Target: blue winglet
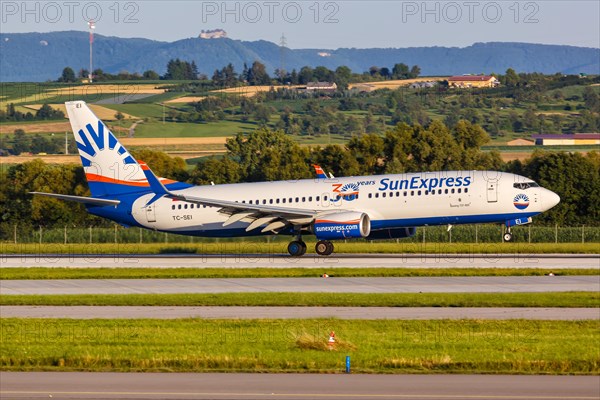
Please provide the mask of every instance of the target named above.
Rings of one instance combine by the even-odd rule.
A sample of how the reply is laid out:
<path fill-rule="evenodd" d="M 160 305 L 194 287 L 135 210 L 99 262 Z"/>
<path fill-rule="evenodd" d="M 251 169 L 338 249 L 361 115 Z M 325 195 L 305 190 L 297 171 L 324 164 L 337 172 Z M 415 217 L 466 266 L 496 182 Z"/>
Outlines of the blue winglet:
<path fill-rule="evenodd" d="M 137 160 L 142 169 L 145 176 L 149 183 L 150 187 L 154 193 L 154 197 L 145 205 L 148 206 L 152 204 L 161 198 L 166 195 L 170 195 L 170 193 L 163 184 L 156 176 L 148 166 L 145 162 Z"/>

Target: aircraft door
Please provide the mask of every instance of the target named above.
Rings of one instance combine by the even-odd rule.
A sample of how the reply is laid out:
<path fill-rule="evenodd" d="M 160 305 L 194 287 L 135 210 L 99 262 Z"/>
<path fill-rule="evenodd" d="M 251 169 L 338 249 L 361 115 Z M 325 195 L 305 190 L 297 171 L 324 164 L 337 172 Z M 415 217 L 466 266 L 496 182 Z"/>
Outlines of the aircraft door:
<path fill-rule="evenodd" d="M 156 222 L 156 211 L 154 205 L 155 204 L 148 205 L 150 206 L 145 207 L 146 213 L 147 222 L 151 223 Z"/>
<path fill-rule="evenodd" d="M 487 201 L 490 203 L 499 201 L 498 200 L 498 181 L 496 180 L 489 180 L 491 181 L 487 181 L 487 191 L 486 189 L 487 195 Z"/>

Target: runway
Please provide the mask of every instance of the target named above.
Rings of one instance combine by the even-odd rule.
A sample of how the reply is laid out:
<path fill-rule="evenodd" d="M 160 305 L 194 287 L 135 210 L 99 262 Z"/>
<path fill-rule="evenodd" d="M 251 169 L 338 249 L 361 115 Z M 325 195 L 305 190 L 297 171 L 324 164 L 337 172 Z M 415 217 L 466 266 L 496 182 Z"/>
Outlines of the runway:
<path fill-rule="evenodd" d="M 271 292 L 322 293 L 504 293 L 529 292 L 600 291 L 600 275 L 588 276 L 518 276 L 496 277 L 432 277 L 338 278 L 334 276 L 329 278 L 253 278 L 205 279 L 97 279 L 25 280 L 0 280 L 0 294 L 5 295 L 32 294 L 42 295 L 59 294 L 165 294 L 188 293 L 267 293 Z"/>
<path fill-rule="evenodd" d="M 51 255 L 0 255 L 0 268 L 31 267 L 103 268 L 329 268 L 358 268 L 373 267 L 396 268 L 544 268 L 550 270 L 564 268 L 600 269 L 600 255 L 596 254 L 527 254 L 525 245 L 523 254 L 392 254 L 334 254 L 328 258 L 312 255 L 297 258 L 279 254 L 250 254 L 234 255 L 228 254 L 206 255 L 134 255 L 125 254 L 103 255 L 81 255 L 73 254 L 65 256 Z"/>
<path fill-rule="evenodd" d="M 214 319 L 304 319 L 311 318 L 377 320 L 385 319 L 398 320 L 480 319 L 485 320 L 502 320 L 517 319 L 540 320 L 600 320 L 600 308 L 516 308 L 438 307 L 271 307 L 243 306 L 223 307 L 213 306 L 199 307 L 177 306 L 0 306 L 0 315 L 4 318 L 56 318 L 79 319 L 165 319 L 191 318 Z"/>
<path fill-rule="evenodd" d="M 0 399 L 13 399 L 180 399 L 310 399 L 426 399 L 521 400 L 526 399 L 549 400 L 563 399 L 596 400 L 600 397 L 600 376 L 543 376 L 471 375 L 408 375 L 312 374 L 242 374 L 144 373 L 31 372 L 2 372 L 2 386 L 0 390 Z"/>

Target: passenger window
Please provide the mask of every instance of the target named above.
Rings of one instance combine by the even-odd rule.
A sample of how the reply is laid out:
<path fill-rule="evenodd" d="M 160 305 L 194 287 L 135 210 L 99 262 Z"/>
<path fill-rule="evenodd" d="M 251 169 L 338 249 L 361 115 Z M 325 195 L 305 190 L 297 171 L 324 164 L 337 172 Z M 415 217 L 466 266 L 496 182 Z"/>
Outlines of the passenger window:
<path fill-rule="evenodd" d="M 465 188 L 464 192 L 467 193 L 468 193 L 468 188 Z"/>
<path fill-rule="evenodd" d="M 411 191 L 411 196 L 414 196 L 415 192 L 413 191 Z"/>
<path fill-rule="evenodd" d="M 455 193 L 455 189 L 453 187 L 451 190 L 452 195 L 453 194 Z"/>
<path fill-rule="evenodd" d="M 185 204 L 184 207 L 184 209 L 188 209 L 188 204 Z"/>
<path fill-rule="evenodd" d="M 386 193 L 384 193 L 386 192 L 382 193 L 382 197 L 385 198 L 386 197 Z"/>
<path fill-rule="evenodd" d="M 421 196 L 421 192 L 420 189 L 418 192 L 418 196 Z"/>
<path fill-rule="evenodd" d="M 369 193 L 368 196 L 368 198 L 372 198 L 372 193 Z"/>

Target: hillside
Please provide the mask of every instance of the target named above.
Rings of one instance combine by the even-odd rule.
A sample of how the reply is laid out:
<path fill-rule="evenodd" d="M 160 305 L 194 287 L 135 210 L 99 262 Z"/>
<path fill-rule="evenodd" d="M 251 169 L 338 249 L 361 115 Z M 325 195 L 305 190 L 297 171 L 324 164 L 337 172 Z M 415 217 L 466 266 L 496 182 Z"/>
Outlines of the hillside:
<path fill-rule="evenodd" d="M 366 49 L 344 48 L 335 50 L 321 49 L 285 49 L 285 68 L 289 70 L 307 65 L 314 66 L 323 65 L 329 68 L 345 65 L 358 72 L 364 71 L 373 65 L 390 67 L 400 62 L 410 65 L 419 65 L 423 75 L 446 75 L 453 74 L 503 72 L 510 67 L 520 72 L 565 73 L 577 73 L 600 74 L 600 49 L 569 46 L 519 43 L 495 43 L 477 43 L 464 48 L 451 47 L 377 48 Z M 274 43 L 263 41 L 250 42 L 228 39 L 202 39 L 192 38 L 169 42 L 96 35 L 94 45 L 94 68 L 100 68 L 109 73 L 116 73 L 120 71 L 141 72 L 151 69 L 163 74 L 169 60 L 175 58 L 196 62 L 200 72 L 212 75 L 213 71 L 231 62 L 240 72 L 244 62 L 249 64 L 256 60 L 263 62 L 270 73 L 280 65 L 280 47 Z M 20 81 L 43 81 L 56 79 L 66 65 L 76 70 L 89 66 L 88 33 L 75 31 L 47 33 L 26 33 L 20 34 L 4 33 L 0 35 L 0 78 L 1 82 Z M 330 53 L 327 57 L 319 56 L 319 52 Z"/>

